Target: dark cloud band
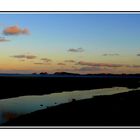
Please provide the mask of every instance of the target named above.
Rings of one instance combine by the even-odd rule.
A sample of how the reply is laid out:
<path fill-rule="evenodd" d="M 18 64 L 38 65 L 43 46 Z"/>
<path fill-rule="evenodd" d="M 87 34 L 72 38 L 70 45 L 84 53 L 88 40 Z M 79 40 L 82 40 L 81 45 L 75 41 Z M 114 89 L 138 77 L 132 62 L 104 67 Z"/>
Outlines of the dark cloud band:
<path fill-rule="evenodd" d="M 67 51 L 70 52 L 84 52 L 84 49 L 82 48 L 75 48 L 77 49 L 73 48 L 71 48 Z"/>
<path fill-rule="evenodd" d="M 22 58 L 29 59 L 34 59 L 38 57 L 34 55 L 13 55 L 15 56 L 11 56 L 18 59 L 24 59 Z"/>

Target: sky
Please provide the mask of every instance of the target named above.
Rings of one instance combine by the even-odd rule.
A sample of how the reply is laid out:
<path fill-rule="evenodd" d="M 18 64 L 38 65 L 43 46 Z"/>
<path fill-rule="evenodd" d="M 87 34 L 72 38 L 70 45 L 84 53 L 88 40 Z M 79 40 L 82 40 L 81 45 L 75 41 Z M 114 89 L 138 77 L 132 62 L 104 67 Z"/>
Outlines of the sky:
<path fill-rule="evenodd" d="M 90 73 L 135 73 L 140 73 L 140 14 L 72 14 L 47 14 L 49 13 L 41 14 L 15 14 L 2 14 L 1 12 L 0 17 L 0 73 L 35 73 L 46 72 L 51 73 L 64 71 L 69 72 L 85 74 Z"/>

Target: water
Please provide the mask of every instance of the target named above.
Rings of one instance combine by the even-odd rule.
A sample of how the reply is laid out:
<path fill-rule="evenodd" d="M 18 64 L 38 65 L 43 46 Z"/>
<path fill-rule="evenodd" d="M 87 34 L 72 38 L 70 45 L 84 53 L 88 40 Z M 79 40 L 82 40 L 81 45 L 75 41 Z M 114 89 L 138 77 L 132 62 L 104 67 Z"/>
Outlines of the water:
<path fill-rule="evenodd" d="M 95 97 L 93 96 L 106 95 L 110 95 L 131 91 L 134 89 L 129 89 L 125 87 L 112 87 L 114 88 L 96 89 L 92 90 L 76 91 L 65 92 L 48 94 L 49 95 L 29 96 L 23 96 L 14 98 L 4 99 L 0 100 L 0 124 L 1 124 L 9 120 L 17 117 L 21 115 L 25 114 L 39 110 L 44 109 L 48 107 L 59 105 L 65 103 L 71 102 L 73 99 L 80 100 L 91 98 Z"/>

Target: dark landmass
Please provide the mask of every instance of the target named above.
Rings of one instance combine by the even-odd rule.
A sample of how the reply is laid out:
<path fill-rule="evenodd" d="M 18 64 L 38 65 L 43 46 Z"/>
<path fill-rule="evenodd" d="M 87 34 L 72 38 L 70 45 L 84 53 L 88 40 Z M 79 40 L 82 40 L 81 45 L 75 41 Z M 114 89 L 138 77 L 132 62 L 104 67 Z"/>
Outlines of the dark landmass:
<path fill-rule="evenodd" d="M 38 111 L 25 115 L 21 116 L 18 118 L 14 120 L 10 121 L 3 125 L 8 126 L 140 126 L 140 90 L 138 91 L 134 91 L 123 93 L 113 95 L 103 96 L 97 96 L 91 99 L 81 100 L 82 101 L 77 101 L 73 99 L 71 103 L 68 103 Z"/>
<path fill-rule="evenodd" d="M 0 74 L 0 90 L 1 94 L 0 95 L 0 99 L 7 98 L 22 96 L 29 95 L 37 95 L 48 94 L 52 93 L 65 91 L 82 90 L 86 90 L 102 88 L 121 87 L 135 88 L 140 87 L 140 76 L 139 74 L 121 75 L 105 74 L 87 75 L 80 75 L 63 72 L 61 73 L 56 73 L 52 75 L 51 75 L 44 73 L 40 75 L 39 74 L 21 75 L 23 74 L 18 75 L 18 74 L 13 75 L 7 74 L 4 75 Z"/>
<path fill-rule="evenodd" d="M 76 75 L 80 76 L 81 74 L 74 73 L 62 72 L 55 72 L 54 75 L 70 75 L 75 76 Z M 83 76 L 84 76 L 84 75 L 83 74 Z M 86 75 L 85 74 L 85 76 L 86 76 Z"/>
<path fill-rule="evenodd" d="M 45 75 L 49 73 L 46 72 L 41 72 L 40 75 Z M 34 73 L 33 72 L 33 74 L 34 74 Z"/>

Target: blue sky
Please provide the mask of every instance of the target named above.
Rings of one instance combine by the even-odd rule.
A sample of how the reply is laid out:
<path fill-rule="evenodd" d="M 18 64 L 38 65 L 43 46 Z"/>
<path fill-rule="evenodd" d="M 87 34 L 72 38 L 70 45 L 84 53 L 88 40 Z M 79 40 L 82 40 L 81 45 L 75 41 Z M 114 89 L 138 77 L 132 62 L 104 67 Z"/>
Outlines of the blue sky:
<path fill-rule="evenodd" d="M 20 71 L 24 72 L 24 70 L 28 72 L 35 71 L 43 71 L 48 70 L 49 72 L 53 72 L 57 70 L 66 70 L 74 72 L 89 73 L 96 73 L 97 69 L 102 72 L 106 71 L 106 67 L 99 66 L 95 68 L 95 66 L 89 71 L 79 71 L 84 66 L 78 65 L 77 64 L 79 61 L 91 63 L 121 64 L 126 65 L 137 65 L 137 67 L 127 67 L 123 68 L 119 67 L 117 73 L 126 72 L 139 72 L 140 58 L 138 55 L 140 52 L 140 15 L 138 14 L 0 14 L 0 24 L 1 36 L 11 41 L 0 42 L 0 53 L 3 57 L 0 62 L 6 65 L 10 59 L 13 63 L 10 67 L 0 67 L 4 71 Z M 26 28 L 30 31 L 28 35 L 11 34 L 7 35 L 3 34 L 3 30 L 13 26 L 15 26 L 22 29 Z M 38 59 L 27 62 L 25 59 L 26 64 L 14 58 L 10 57 L 16 55 L 36 55 Z M 38 66 L 32 64 L 36 63 L 41 63 L 39 59 L 44 58 L 52 59 L 52 66 L 48 65 Z M 63 62 L 68 59 L 74 59 L 75 64 L 69 66 Z M 69 49 L 76 49 L 81 48 L 84 50 L 81 52 L 70 52 Z M 112 68 L 106 72 L 113 72 Z M 58 65 L 58 63 L 63 63 L 63 66 Z M 88 69 L 89 65 L 83 65 L 86 66 Z M 108 54 L 105 57 L 104 54 Z M 24 69 L 21 68 L 24 66 Z"/>

